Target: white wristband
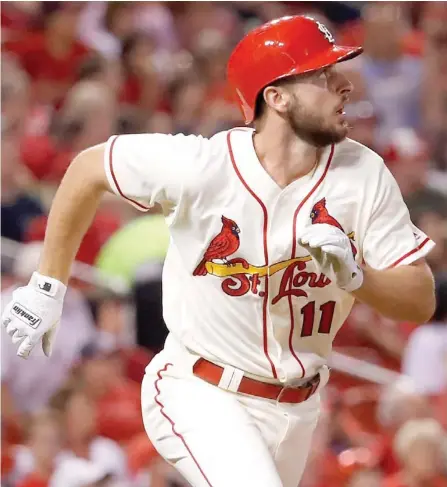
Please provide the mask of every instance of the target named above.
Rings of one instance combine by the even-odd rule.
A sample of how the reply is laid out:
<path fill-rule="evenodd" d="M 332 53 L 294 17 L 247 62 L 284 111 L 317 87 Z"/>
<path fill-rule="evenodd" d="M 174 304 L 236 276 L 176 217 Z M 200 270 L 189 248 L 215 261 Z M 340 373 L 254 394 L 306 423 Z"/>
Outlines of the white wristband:
<path fill-rule="evenodd" d="M 67 288 L 63 283 L 58 280 L 54 278 L 42 275 L 38 272 L 34 272 L 30 280 L 29 284 L 32 288 L 41 293 L 53 298 L 57 300 L 63 300 L 66 292 Z"/>

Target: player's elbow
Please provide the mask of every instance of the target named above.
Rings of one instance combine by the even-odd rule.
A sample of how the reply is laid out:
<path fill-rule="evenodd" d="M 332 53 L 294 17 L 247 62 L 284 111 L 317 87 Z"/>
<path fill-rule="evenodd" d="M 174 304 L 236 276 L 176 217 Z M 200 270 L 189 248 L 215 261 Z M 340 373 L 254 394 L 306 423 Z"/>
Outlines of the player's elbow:
<path fill-rule="evenodd" d="M 399 301 L 401 302 L 390 303 L 390 307 L 387 306 L 379 310 L 385 316 L 394 320 L 404 322 L 410 322 L 416 324 L 423 324 L 431 320 L 435 309 L 433 300 L 428 296 L 425 298 L 418 298 L 417 302 L 410 298 Z"/>
<path fill-rule="evenodd" d="M 401 291 L 396 294 L 391 305 L 390 313 L 385 313 L 391 318 L 400 321 L 407 321 L 418 324 L 422 324 L 431 320 L 435 312 L 436 302 L 433 276 L 429 267 L 424 263 L 413 265 L 407 267 L 408 271 L 403 275 L 402 288 L 406 291 Z M 403 285 L 407 282 L 407 286 Z"/>

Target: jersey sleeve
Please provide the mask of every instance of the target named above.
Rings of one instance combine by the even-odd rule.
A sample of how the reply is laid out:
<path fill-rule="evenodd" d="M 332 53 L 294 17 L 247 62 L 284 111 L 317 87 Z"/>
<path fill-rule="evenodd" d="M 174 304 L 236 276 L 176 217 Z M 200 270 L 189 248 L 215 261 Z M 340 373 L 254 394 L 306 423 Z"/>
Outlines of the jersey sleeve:
<path fill-rule="evenodd" d="M 164 210 L 169 212 L 179 205 L 186 184 L 194 170 L 194 165 L 201 155 L 206 139 L 196 135 L 136 134 L 134 135 L 120 135 L 111 137 L 106 144 L 104 160 L 104 166 L 108 181 L 114 192 L 141 211 L 147 211 L 156 203 L 161 204 Z"/>
<path fill-rule="evenodd" d="M 384 269 L 412 263 L 428 254 L 435 244 L 432 240 L 412 223 L 410 217 L 408 209 L 403 199 L 397 183 L 386 166 L 382 163 L 372 212 L 366 230 L 363 246 L 363 257 L 366 263 L 376 269 Z"/>

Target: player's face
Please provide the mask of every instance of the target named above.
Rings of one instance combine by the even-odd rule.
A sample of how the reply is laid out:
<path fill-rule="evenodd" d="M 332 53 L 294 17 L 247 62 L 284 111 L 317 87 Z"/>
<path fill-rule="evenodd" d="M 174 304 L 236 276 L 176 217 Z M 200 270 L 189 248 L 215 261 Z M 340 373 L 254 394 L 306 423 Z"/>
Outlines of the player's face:
<path fill-rule="evenodd" d="M 317 146 L 324 146 L 342 141 L 348 134 L 349 126 L 344 114 L 344 106 L 352 89 L 352 85 L 343 74 L 338 71 L 333 66 L 296 79 L 286 87 L 289 95 L 286 114 L 287 119 L 294 132 L 301 138 Z"/>

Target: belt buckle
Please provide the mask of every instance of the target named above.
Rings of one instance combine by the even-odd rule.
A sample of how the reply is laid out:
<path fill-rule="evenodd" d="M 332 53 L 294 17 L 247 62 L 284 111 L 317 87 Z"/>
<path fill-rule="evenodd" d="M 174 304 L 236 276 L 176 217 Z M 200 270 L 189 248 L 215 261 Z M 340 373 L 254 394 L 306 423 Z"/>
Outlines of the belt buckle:
<path fill-rule="evenodd" d="M 319 385 L 320 381 L 320 374 L 318 373 L 306 382 L 298 386 L 283 386 L 276 399 L 277 402 L 280 402 L 280 400 L 285 391 L 289 389 L 294 390 L 309 389 L 308 395 L 305 400 L 314 394 Z"/>
<path fill-rule="evenodd" d="M 303 389 L 311 388 L 319 384 L 320 380 L 320 374 L 318 373 L 312 377 L 307 381 L 299 386 L 298 387 L 298 388 Z"/>

